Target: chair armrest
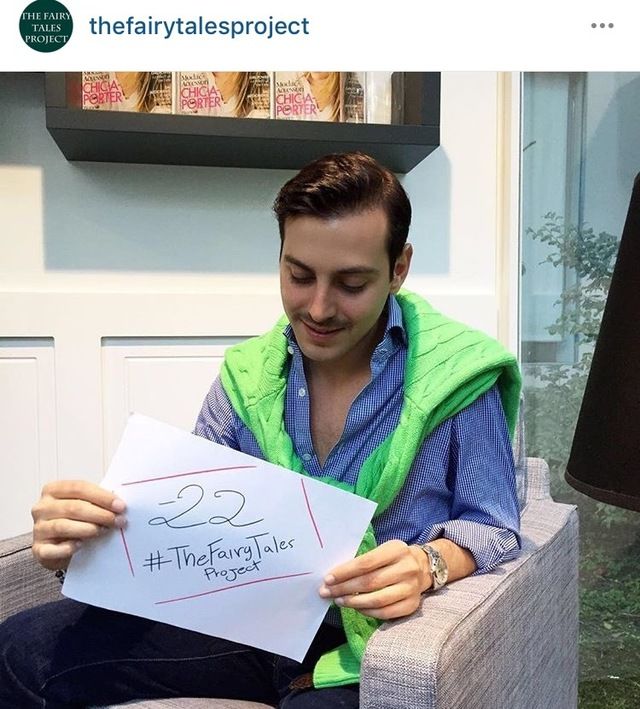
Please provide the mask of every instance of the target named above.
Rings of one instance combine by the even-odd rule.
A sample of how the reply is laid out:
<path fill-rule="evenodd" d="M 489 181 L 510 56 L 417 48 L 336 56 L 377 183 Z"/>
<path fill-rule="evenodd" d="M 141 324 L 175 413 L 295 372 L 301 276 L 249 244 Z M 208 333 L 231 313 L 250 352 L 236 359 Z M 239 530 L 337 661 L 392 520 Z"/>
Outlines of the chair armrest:
<path fill-rule="evenodd" d="M 521 525 L 523 548 L 519 557 L 486 574 L 468 577 L 424 598 L 419 610 L 408 618 L 384 624 L 369 641 L 363 662 L 361 681 L 361 709 L 446 709 L 492 709 L 509 706 L 521 709 L 568 709 L 577 705 L 578 647 L 578 517 L 574 506 L 556 503 L 549 499 L 531 501 L 523 512 Z"/>
<path fill-rule="evenodd" d="M 54 573 L 43 568 L 34 559 L 31 552 L 32 534 L 27 534 L 0 541 L 0 623 L 9 616 L 25 609 L 60 597 L 60 584 Z"/>

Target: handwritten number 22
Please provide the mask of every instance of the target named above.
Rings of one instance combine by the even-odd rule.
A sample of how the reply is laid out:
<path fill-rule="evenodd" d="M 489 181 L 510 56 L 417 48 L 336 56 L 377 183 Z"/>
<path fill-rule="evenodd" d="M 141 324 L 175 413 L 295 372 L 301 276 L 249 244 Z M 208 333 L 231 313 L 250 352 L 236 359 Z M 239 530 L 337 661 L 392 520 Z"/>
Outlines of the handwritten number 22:
<path fill-rule="evenodd" d="M 214 493 L 213 497 L 218 499 L 222 498 L 225 494 L 230 494 L 239 496 L 239 506 L 233 515 L 228 517 L 223 515 L 215 515 L 204 521 L 195 521 L 185 525 L 186 520 L 181 520 L 182 523 L 174 524 L 175 521 L 182 518 L 197 507 L 202 501 L 205 495 L 204 490 L 200 485 L 195 484 L 191 484 L 182 488 L 176 496 L 177 500 L 182 500 L 185 492 L 192 488 L 195 493 L 193 504 L 182 511 L 178 514 L 168 518 L 161 516 L 155 517 L 149 520 L 148 524 L 152 526 L 156 526 L 165 524 L 169 527 L 175 529 L 189 528 L 209 523 L 209 524 L 216 525 L 228 523 L 231 527 L 244 527 L 253 525 L 263 521 L 263 518 L 251 522 L 241 523 L 234 523 L 234 519 L 238 516 L 245 506 L 246 500 L 245 496 L 238 491 L 232 490 L 219 490 Z M 170 500 L 158 504 L 162 505 L 174 504 L 176 500 Z"/>

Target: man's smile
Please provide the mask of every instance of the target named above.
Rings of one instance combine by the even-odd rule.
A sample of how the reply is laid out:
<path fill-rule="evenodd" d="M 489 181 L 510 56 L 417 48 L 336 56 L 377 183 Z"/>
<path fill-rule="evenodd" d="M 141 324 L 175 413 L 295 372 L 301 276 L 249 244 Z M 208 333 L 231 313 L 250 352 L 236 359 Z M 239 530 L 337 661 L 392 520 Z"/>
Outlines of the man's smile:
<path fill-rule="evenodd" d="M 305 320 L 300 320 L 304 326 L 307 333 L 315 339 L 327 339 L 343 330 L 345 326 L 328 328 L 326 327 L 319 327 L 318 325 L 312 324 Z"/>

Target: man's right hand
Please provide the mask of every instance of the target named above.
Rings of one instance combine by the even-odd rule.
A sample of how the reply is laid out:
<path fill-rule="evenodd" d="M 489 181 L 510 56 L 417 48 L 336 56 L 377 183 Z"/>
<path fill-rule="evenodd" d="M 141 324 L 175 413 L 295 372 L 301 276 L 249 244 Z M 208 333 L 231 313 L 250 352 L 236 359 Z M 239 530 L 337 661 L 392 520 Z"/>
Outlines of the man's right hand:
<path fill-rule="evenodd" d="M 125 527 L 126 521 L 122 514 L 126 507 L 125 503 L 111 492 L 93 483 L 77 480 L 63 480 L 47 483 L 43 488 L 40 500 L 34 505 L 31 512 L 34 522 L 32 552 L 37 561 L 46 568 L 51 570 L 66 569 L 72 556 L 84 540 L 97 537 L 114 527 Z"/>

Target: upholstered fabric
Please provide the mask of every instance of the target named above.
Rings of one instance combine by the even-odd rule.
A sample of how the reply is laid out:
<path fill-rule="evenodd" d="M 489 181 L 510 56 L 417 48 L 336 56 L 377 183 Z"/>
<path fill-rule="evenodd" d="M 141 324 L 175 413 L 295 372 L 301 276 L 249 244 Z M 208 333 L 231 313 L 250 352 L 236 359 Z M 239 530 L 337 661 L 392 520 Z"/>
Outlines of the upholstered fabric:
<path fill-rule="evenodd" d="M 467 578 L 425 598 L 419 611 L 409 619 L 387 624 L 372 639 L 364 656 L 361 687 L 361 706 L 370 709 L 397 707 L 429 709 L 494 709 L 498 707 L 516 707 L 520 709 L 569 709 L 577 704 L 578 643 L 578 532 L 577 515 L 574 506 L 557 504 L 549 500 L 534 500 L 529 503 L 523 515 L 524 550 L 521 557 L 486 575 Z"/>
<path fill-rule="evenodd" d="M 25 534 L 0 542 L 0 622 L 19 611 L 60 597 L 60 583 L 53 573 L 39 566 L 32 557 L 30 548 L 32 540 L 31 534 Z"/>
<path fill-rule="evenodd" d="M 550 483 L 548 466 L 544 460 L 536 458 L 527 458 L 527 463 L 525 467 L 526 473 L 526 497 L 523 509 L 526 509 L 526 505 L 533 500 L 542 500 L 550 498 Z"/>

